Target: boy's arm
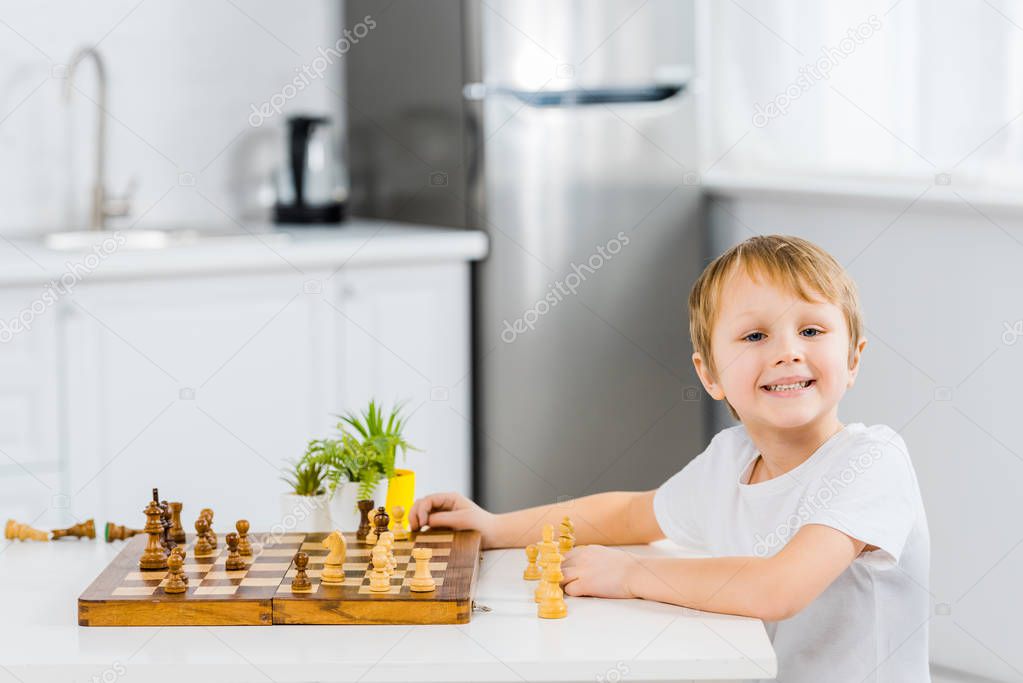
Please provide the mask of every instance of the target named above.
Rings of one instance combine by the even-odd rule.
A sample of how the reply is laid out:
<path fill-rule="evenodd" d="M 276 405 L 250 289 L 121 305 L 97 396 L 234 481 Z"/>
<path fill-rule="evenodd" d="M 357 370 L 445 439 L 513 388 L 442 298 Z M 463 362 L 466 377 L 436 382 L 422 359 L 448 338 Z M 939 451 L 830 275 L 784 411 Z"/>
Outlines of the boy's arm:
<path fill-rule="evenodd" d="M 570 552 L 564 564 L 565 590 L 568 595 L 589 595 L 607 597 L 639 597 L 714 612 L 754 617 L 769 621 L 779 621 L 795 615 L 826 589 L 851 563 L 864 548 L 864 543 L 830 527 L 811 524 L 803 526 L 785 547 L 772 557 L 668 558 L 641 558 L 613 549 L 597 547 L 578 548 Z"/>
<path fill-rule="evenodd" d="M 608 544 L 641 544 L 664 537 L 652 512 L 654 491 L 644 492 L 608 492 L 554 504 L 525 509 L 503 514 L 489 513 L 462 495 L 453 493 L 432 494 L 416 501 L 410 510 L 409 519 L 413 531 L 427 525 L 460 529 L 477 529 L 482 532 L 484 548 L 520 547 L 539 540 L 544 524 L 551 524 L 556 528 L 564 516 L 569 516 L 574 524 L 577 544 L 595 543 Z"/>
<path fill-rule="evenodd" d="M 558 526 L 564 516 L 569 516 L 575 528 L 576 544 L 600 544 L 611 545 L 644 544 L 664 537 L 653 513 L 653 498 L 655 491 L 641 492 L 605 492 L 558 503 L 496 515 L 495 533 L 492 547 L 520 547 L 540 540 L 544 524 L 553 524 L 557 538 Z"/>

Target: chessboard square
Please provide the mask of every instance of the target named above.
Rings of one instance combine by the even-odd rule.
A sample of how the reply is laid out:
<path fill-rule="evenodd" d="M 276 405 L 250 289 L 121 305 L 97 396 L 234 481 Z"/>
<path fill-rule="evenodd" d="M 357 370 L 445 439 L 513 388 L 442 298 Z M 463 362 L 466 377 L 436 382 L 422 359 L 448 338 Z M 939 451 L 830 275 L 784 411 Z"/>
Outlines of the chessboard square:
<path fill-rule="evenodd" d="M 292 591 L 290 581 L 288 583 L 280 586 L 277 591 L 277 594 L 289 594 L 297 596 L 302 595 L 309 595 L 317 592 L 319 588 L 319 584 L 317 583 L 311 585 L 311 591 L 296 593 Z"/>
<path fill-rule="evenodd" d="M 368 585 L 364 585 L 359 588 L 359 594 L 369 594 L 374 593 L 379 594 L 386 593 L 383 591 L 371 591 Z M 399 594 L 401 591 L 401 585 L 392 585 L 388 591 L 385 592 L 388 594 Z"/>
<path fill-rule="evenodd" d="M 325 550 L 324 545 L 320 542 L 313 541 L 309 542 L 302 542 L 300 549 L 305 551 L 312 550 Z"/>
<path fill-rule="evenodd" d="M 437 548 L 432 548 L 432 556 L 435 558 L 439 556 L 449 556 L 452 549 L 449 547 L 441 547 Z"/>
<path fill-rule="evenodd" d="M 417 535 L 414 542 L 417 543 L 453 543 L 454 535 L 450 533 L 422 533 Z"/>
<path fill-rule="evenodd" d="M 288 534 L 277 537 L 272 537 L 272 540 L 266 545 L 272 545 L 277 546 L 291 544 L 302 544 L 305 540 L 306 534 Z"/>
<path fill-rule="evenodd" d="M 209 573 L 204 577 L 204 581 L 208 581 L 227 580 L 244 578 L 247 574 L 247 570 L 237 570 L 233 571 L 213 571 Z"/>
<path fill-rule="evenodd" d="M 185 573 L 192 574 L 198 574 L 208 572 L 212 565 L 206 564 L 185 564 L 182 568 Z"/>
<path fill-rule="evenodd" d="M 263 549 L 259 556 L 260 557 L 288 557 L 290 558 L 294 556 L 295 552 L 294 550 L 286 548 L 269 548 Z"/>
<path fill-rule="evenodd" d="M 413 548 L 413 543 L 410 541 L 396 541 L 393 545 L 393 550 L 407 550 Z"/>
<path fill-rule="evenodd" d="M 307 569 L 306 573 L 309 578 L 318 578 L 322 575 L 322 570 Z M 289 569 L 285 574 L 285 579 L 291 579 L 297 576 L 297 569 Z"/>
<path fill-rule="evenodd" d="M 363 572 L 369 570 L 369 563 L 344 563 L 342 566 L 343 571 L 348 572 L 350 571 L 355 572 Z"/>
<path fill-rule="evenodd" d="M 442 577 L 434 577 L 435 585 L 439 587 L 443 584 L 444 578 Z M 402 586 L 406 586 L 410 585 L 411 577 L 410 575 L 409 577 L 405 577 L 401 584 Z"/>
<path fill-rule="evenodd" d="M 250 565 L 245 571 L 248 571 L 252 573 L 269 572 L 279 572 L 287 570 L 291 566 L 291 562 L 257 562 Z"/>
<path fill-rule="evenodd" d="M 146 596 L 153 595 L 156 589 L 156 585 L 152 586 L 130 587 L 118 587 L 113 590 L 112 594 L 115 596 Z"/>
<path fill-rule="evenodd" d="M 342 585 L 349 586 L 361 586 L 363 582 L 363 577 L 346 577 Z"/>
<path fill-rule="evenodd" d="M 125 581 L 150 581 L 161 580 L 165 578 L 167 574 L 167 571 L 137 571 L 135 572 L 129 572 L 125 577 Z"/>
<path fill-rule="evenodd" d="M 269 586 L 276 586 L 280 584 L 280 578 L 243 578 L 240 583 L 241 586 L 264 587 Z"/>
<path fill-rule="evenodd" d="M 429 568 L 431 572 L 438 571 L 443 571 L 446 569 L 448 562 L 429 562 Z"/>
<path fill-rule="evenodd" d="M 349 557 L 357 556 L 360 557 L 369 557 L 371 554 L 371 549 L 367 548 L 363 548 L 359 549 L 349 549 L 346 555 Z"/>
<path fill-rule="evenodd" d="M 195 595 L 233 595 L 237 591 L 238 585 L 232 585 L 230 586 L 200 586 L 195 589 Z"/>

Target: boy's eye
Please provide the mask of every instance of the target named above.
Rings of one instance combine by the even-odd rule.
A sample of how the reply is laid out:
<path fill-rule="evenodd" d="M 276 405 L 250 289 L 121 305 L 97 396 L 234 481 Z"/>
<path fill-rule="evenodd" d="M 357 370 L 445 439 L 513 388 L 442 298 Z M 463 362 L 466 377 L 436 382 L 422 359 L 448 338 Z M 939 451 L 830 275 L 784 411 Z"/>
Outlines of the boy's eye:
<path fill-rule="evenodd" d="M 823 333 L 823 331 L 815 328 L 808 328 L 802 331 L 803 332 L 812 332 L 813 334 L 807 336 L 815 337 L 813 336 L 818 336 Z"/>
<path fill-rule="evenodd" d="M 764 336 L 762 332 L 754 332 L 745 336 L 742 340 L 749 341 L 754 341 L 752 342 L 759 341 Z M 754 337 L 759 337 L 755 339 L 751 339 Z"/>

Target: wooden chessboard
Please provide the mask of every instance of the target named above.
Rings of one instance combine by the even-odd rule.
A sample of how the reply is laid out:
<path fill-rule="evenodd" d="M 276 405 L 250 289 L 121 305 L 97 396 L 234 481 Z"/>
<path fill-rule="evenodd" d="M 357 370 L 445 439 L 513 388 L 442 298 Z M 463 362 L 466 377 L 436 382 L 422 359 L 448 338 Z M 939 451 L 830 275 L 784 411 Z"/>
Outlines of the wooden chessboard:
<path fill-rule="evenodd" d="M 226 572 L 227 545 L 220 537 L 215 557 L 196 559 L 193 554 L 194 538 L 188 537 L 184 570 L 190 582 L 186 593 L 174 595 L 162 592 L 167 571 L 139 571 L 137 562 L 147 542 L 143 534 L 130 539 L 123 550 L 78 599 L 79 625 L 88 626 L 259 625 L 282 624 L 448 624 L 469 622 L 481 554 L 481 538 L 477 531 L 430 530 L 411 534 L 410 541 L 395 541 L 394 554 L 397 565 L 389 593 L 373 593 L 368 590 L 371 545 L 356 539 L 354 533 L 344 533 L 348 545 L 343 586 L 321 585 L 319 578 L 328 551 L 320 545 L 327 533 L 248 534 L 254 550 L 247 569 Z M 432 548 L 431 572 L 438 586 L 434 592 L 412 593 L 407 584 L 414 572 L 411 548 L 421 546 Z M 292 557 L 301 549 L 310 556 L 308 571 L 313 590 L 308 593 L 291 593 L 290 584 L 296 572 Z"/>

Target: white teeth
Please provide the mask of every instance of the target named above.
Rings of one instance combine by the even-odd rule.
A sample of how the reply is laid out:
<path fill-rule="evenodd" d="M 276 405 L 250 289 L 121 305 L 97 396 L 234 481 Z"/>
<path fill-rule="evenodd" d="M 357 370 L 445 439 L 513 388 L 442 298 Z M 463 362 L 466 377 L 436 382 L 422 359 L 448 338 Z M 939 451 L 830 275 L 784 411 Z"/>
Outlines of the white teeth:
<path fill-rule="evenodd" d="M 769 391 L 789 391 L 807 387 L 811 380 L 808 380 L 803 382 L 788 384 L 770 385 L 766 387 Z"/>

